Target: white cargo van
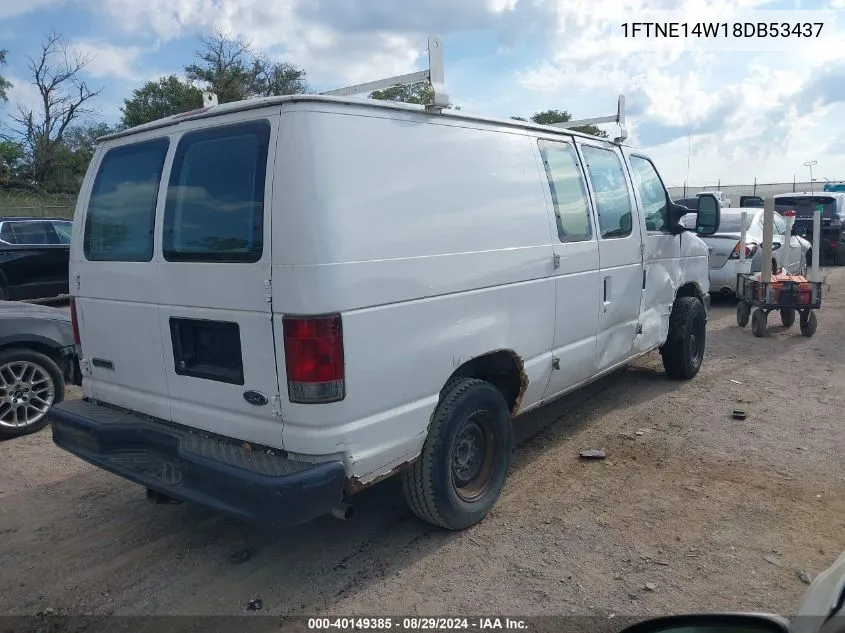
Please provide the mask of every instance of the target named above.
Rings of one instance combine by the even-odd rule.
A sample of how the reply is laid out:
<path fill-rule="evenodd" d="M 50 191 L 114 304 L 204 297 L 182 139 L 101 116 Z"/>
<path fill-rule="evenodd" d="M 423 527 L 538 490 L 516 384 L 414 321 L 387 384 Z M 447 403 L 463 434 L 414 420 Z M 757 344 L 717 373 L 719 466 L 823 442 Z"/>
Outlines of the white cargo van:
<path fill-rule="evenodd" d="M 659 348 L 669 377 L 689 379 L 697 374 L 704 354 L 708 298 L 708 252 L 700 238 L 677 222 L 689 210 L 672 203 L 651 160 L 620 144 L 558 128 L 432 108 L 335 96 L 299 95 L 216 105 L 106 137 L 94 155 L 77 203 L 71 254 L 72 313 L 82 357 L 84 399 L 59 404 L 50 411 L 55 443 L 85 460 L 146 487 L 149 499 L 198 501 L 247 520 L 290 526 L 329 513 L 348 516 L 349 496 L 386 477 L 401 476 L 409 505 L 424 521 L 460 530 L 482 519 L 496 502 L 508 471 L 515 418 Z M 719 228 L 716 199 L 702 196 L 695 231 L 705 236 Z"/>

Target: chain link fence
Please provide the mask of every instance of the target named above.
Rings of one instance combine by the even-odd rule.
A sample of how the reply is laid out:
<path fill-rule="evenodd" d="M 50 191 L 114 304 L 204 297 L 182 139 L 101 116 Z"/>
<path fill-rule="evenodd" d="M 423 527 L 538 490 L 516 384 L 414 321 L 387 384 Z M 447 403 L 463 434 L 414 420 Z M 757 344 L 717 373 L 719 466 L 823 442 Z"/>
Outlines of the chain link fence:
<path fill-rule="evenodd" d="M 778 194 L 811 191 L 822 192 L 825 183 L 821 182 L 799 181 L 775 183 L 762 183 L 754 182 L 749 184 L 729 185 L 723 185 L 719 181 L 706 184 L 692 185 L 685 184 L 668 188 L 670 196 L 673 200 L 694 196 L 700 192 L 722 191 L 731 201 L 731 206 L 739 207 L 739 200 L 741 196 L 756 195 L 764 198 Z"/>

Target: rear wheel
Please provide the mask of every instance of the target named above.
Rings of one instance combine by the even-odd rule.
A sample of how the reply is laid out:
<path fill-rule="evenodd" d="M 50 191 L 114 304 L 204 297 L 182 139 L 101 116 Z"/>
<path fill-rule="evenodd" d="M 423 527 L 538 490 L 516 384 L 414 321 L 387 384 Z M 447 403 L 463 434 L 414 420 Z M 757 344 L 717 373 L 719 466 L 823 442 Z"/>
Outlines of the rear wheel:
<path fill-rule="evenodd" d="M 814 309 L 801 314 L 800 319 L 800 329 L 803 336 L 808 337 L 812 337 L 816 331 L 817 327 L 817 319 Z"/>
<path fill-rule="evenodd" d="M 668 376 L 678 379 L 692 379 L 698 372 L 703 360 L 706 338 L 706 315 L 701 301 L 695 297 L 679 297 L 675 302 L 670 316 L 669 331 L 666 343 L 660 349 L 664 367 Z"/>
<path fill-rule="evenodd" d="M 794 309 L 780 309 L 780 316 L 782 324 L 785 328 L 789 328 L 793 326 L 794 322 L 795 322 L 796 314 Z"/>
<path fill-rule="evenodd" d="M 736 312 L 736 317 L 738 326 L 742 328 L 746 327 L 748 324 L 750 316 L 750 305 L 744 301 L 740 301 L 737 305 Z"/>
<path fill-rule="evenodd" d="M 478 379 L 458 378 L 448 384 L 433 416 L 428 435 L 419 458 L 404 475 L 403 486 L 404 495 L 411 509 L 421 520 L 451 530 L 462 530 L 482 520 L 489 512 L 501 494 L 509 467 L 512 447 L 512 429 L 508 407 L 500 391 L 490 383 Z"/>
<path fill-rule="evenodd" d="M 39 352 L 23 349 L 12 349 L 0 352 L 0 438 L 5 439 L 23 436 L 37 431 L 45 427 L 48 422 L 47 413 L 52 405 L 62 401 L 65 385 L 61 370 L 51 358 Z"/>

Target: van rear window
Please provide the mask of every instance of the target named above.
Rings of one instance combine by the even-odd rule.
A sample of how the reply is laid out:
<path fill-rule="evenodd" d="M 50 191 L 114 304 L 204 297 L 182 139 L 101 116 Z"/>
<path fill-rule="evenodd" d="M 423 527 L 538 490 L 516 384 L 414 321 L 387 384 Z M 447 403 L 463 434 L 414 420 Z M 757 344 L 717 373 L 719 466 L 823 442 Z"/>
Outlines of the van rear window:
<path fill-rule="evenodd" d="M 169 144 L 169 139 L 158 139 L 110 149 L 103 157 L 90 196 L 84 230 L 83 251 L 88 261 L 151 261 L 153 252 L 153 234 L 156 204 L 163 167 Z"/>
<path fill-rule="evenodd" d="M 177 148 L 171 173 L 164 218 L 163 255 L 167 261 L 222 262 L 257 262 L 262 256 L 265 181 L 270 127 L 265 120 L 188 133 L 183 136 Z"/>

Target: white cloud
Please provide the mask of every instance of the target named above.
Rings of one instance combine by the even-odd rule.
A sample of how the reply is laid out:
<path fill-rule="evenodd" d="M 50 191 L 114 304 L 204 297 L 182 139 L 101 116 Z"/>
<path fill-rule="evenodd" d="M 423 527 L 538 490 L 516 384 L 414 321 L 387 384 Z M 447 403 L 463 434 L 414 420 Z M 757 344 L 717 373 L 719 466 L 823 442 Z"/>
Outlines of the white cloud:
<path fill-rule="evenodd" d="M 135 46 L 119 46 L 103 42 L 87 41 L 75 41 L 70 45 L 70 49 L 89 61 L 86 67 L 87 74 L 94 78 L 106 78 L 111 77 L 123 80 L 136 81 L 144 80 L 149 73 L 142 72 L 139 68 L 139 59 L 146 49 Z"/>
<path fill-rule="evenodd" d="M 18 2 L 14 0 L 2 0 L 0 3 L 0 20 L 6 19 L 22 15 L 41 9 L 48 7 L 53 4 L 57 4 L 62 0 L 28 0 L 25 2 Z"/>

